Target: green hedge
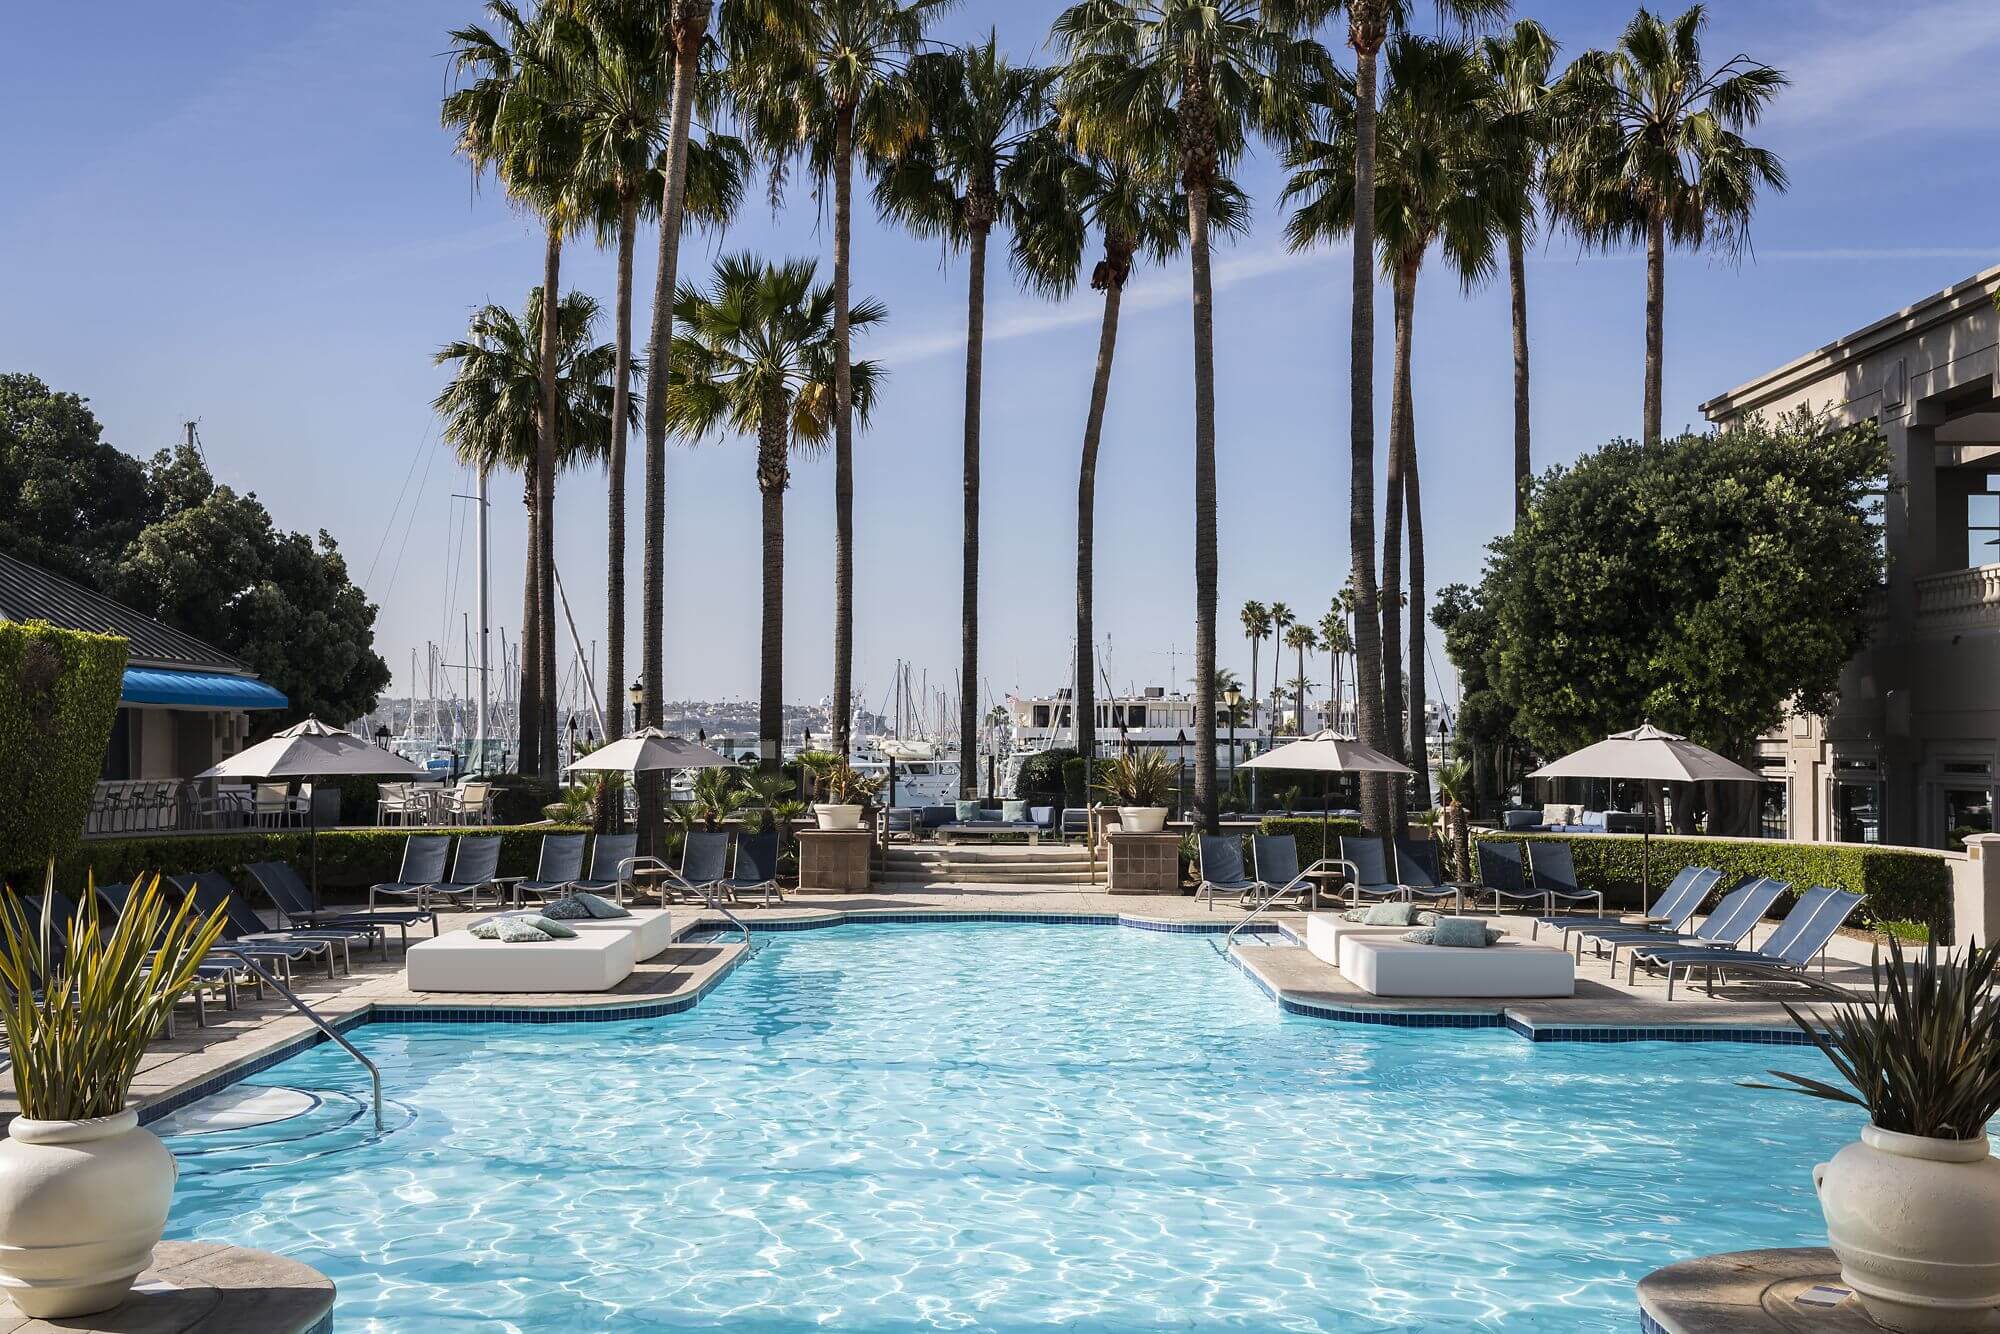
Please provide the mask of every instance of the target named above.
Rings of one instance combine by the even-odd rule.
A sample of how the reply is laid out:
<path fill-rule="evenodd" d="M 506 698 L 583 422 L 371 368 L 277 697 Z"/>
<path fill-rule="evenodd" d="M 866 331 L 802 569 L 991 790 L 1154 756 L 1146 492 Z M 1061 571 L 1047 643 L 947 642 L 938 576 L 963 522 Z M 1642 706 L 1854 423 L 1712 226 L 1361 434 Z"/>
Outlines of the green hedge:
<path fill-rule="evenodd" d="M 1916 849 L 1754 840 L 1708 839 L 1694 836 L 1656 835 L 1650 841 L 1650 875 L 1655 894 L 1685 866 L 1701 865 L 1722 871 L 1727 882 L 1768 874 L 1790 882 L 1798 890 L 1824 885 L 1862 893 L 1867 897 L 1857 916 L 1864 924 L 1886 929 L 1889 922 L 1921 923 L 1939 940 L 1949 940 L 1951 929 L 1951 873 L 1943 855 Z M 1479 841 L 1534 843 L 1568 841 L 1581 886 L 1604 891 L 1609 905 L 1638 908 L 1644 840 L 1636 835 L 1515 834 L 1476 832 Z"/>
<path fill-rule="evenodd" d="M 75 847 L 82 833 L 115 720 L 128 653 L 123 638 L 60 629 L 39 621 L 0 622 L 0 758 L 0 871 L 37 872 L 51 855 L 60 857 Z"/>
<path fill-rule="evenodd" d="M 92 839 L 81 844 L 59 864 L 58 885 L 73 895 L 85 885 L 87 872 L 99 883 L 123 883 L 144 872 L 182 873 L 218 869 L 236 880 L 248 863 L 269 860 L 289 861 L 303 876 L 311 862 L 308 831 L 285 831 Z M 336 895 L 395 879 L 406 839 L 411 832 L 457 835 L 498 834 L 502 840 L 499 875 L 529 875 L 534 872 L 543 834 L 588 832 L 580 827 L 541 825 L 532 827 L 448 828 L 422 830 L 344 829 L 322 831 L 318 836 L 318 863 L 321 892 Z"/>
<path fill-rule="evenodd" d="M 1322 838 L 1323 829 L 1334 841 L 1343 835 L 1359 835 L 1364 831 L 1357 820 L 1336 818 L 1324 823 L 1319 818 L 1265 817 L 1260 823 L 1260 832 L 1273 835 L 1289 834 L 1295 837 L 1300 867 L 1308 866 L 1322 857 L 1331 854 L 1323 848 Z M 1246 852 L 1246 866 L 1250 862 Z"/>
<path fill-rule="evenodd" d="M 1035 801 L 1068 804 L 1065 774 L 1067 763 L 1075 758 L 1080 779 L 1083 763 L 1074 748 L 1054 747 L 1030 755 L 1023 763 L 1016 780 L 1014 796 Z"/>

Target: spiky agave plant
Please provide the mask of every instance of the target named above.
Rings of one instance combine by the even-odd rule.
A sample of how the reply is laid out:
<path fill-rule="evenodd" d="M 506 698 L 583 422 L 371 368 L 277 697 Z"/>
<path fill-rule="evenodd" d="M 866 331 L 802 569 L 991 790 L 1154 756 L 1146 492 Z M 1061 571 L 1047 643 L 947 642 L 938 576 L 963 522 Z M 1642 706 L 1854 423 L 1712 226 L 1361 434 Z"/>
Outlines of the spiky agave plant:
<path fill-rule="evenodd" d="M 1141 750 L 1102 762 L 1099 769 L 1099 789 L 1118 805 L 1129 807 L 1154 807 L 1167 805 L 1176 788 L 1174 771 L 1159 750 Z"/>
<path fill-rule="evenodd" d="M 100 921 L 93 884 L 64 932 L 50 910 L 54 867 L 50 865 L 38 921 L 9 890 L 0 898 L 0 1013 L 4 1013 L 13 1077 L 23 1116 L 38 1120 L 92 1120 L 122 1111 L 147 1044 L 162 1029 L 174 1003 L 194 984 L 197 969 L 224 928 L 226 909 L 220 906 L 203 918 L 186 899 L 170 913 L 157 874 L 139 883 L 109 930 Z"/>
<path fill-rule="evenodd" d="M 1783 1084 L 1746 1083 L 1746 1087 L 1793 1092 L 1866 1108 L 1877 1128 L 1915 1136 L 1955 1140 L 1976 1139 L 2000 1107 L 2000 943 L 1969 942 L 1963 964 L 1941 959 L 1935 942 L 1907 969 L 1899 942 L 1890 938 L 1888 969 L 1882 969 L 1879 951 L 1870 965 L 1875 984 L 1873 998 L 1837 1006 L 1819 1018 L 1786 1004 L 1788 1016 L 1834 1064 L 1847 1088 L 1803 1075 L 1770 1071 Z"/>

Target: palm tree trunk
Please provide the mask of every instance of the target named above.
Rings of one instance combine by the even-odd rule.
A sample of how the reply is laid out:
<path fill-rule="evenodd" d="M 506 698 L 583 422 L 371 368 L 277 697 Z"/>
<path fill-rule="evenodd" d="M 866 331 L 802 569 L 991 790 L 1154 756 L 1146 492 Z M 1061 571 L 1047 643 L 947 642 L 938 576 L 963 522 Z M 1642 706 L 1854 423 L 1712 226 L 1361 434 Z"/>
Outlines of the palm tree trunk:
<path fill-rule="evenodd" d="M 536 539 L 537 562 L 538 672 L 541 741 L 535 774 L 552 783 L 558 773 L 554 631 L 556 612 L 553 545 L 554 469 L 558 423 L 558 329 L 560 264 L 562 241 L 559 225 L 549 226 L 545 250 L 540 357 L 542 405 L 538 429 L 536 476 L 540 522 Z"/>
<path fill-rule="evenodd" d="M 1532 470 L 1530 432 L 1530 373 L 1523 240 L 1519 230 L 1510 229 L 1507 238 L 1512 330 L 1514 379 L 1514 520 L 1517 527 L 1524 515 L 1528 480 Z"/>
<path fill-rule="evenodd" d="M 979 751 L 978 598 L 980 461 L 980 405 L 982 380 L 985 273 L 989 224 L 979 219 L 970 228 L 967 338 L 963 451 L 963 515 L 959 773 L 961 797 L 971 798 L 977 791 Z"/>
<path fill-rule="evenodd" d="M 1350 10 L 1350 43 L 1356 49 L 1356 157 L 1350 349 L 1350 545 L 1355 606 L 1355 642 L 1357 662 L 1357 720 L 1362 742 L 1379 749 L 1387 742 L 1382 690 L 1382 647 L 1374 556 L 1374 484 L 1374 217 L 1378 55 L 1386 24 L 1380 0 L 1358 0 Z M 1378 835 L 1390 832 L 1389 785 L 1367 778 L 1361 784 L 1364 828 Z"/>
<path fill-rule="evenodd" d="M 834 594 L 835 637 L 832 688 L 831 746 L 835 752 L 845 758 L 851 750 L 851 674 L 853 650 L 853 452 L 850 311 L 852 155 L 853 106 L 841 105 L 836 112 L 834 240 L 835 441 L 835 496 L 836 512 Z"/>
<path fill-rule="evenodd" d="M 626 479 L 632 338 L 632 285 L 638 202 L 634 194 L 621 199 L 617 279 L 613 416 L 608 476 L 607 545 L 607 652 L 604 719 L 607 741 L 622 737 L 624 728 L 625 616 L 625 537 Z"/>
<path fill-rule="evenodd" d="M 776 396 L 765 403 L 760 430 L 758 478 L 762 502 L 762 605 L 759 706 L 759 740 L 760 768 L 768 772 L 778 769 L 783 737 L 783 594 L 784 568 L 784 493 L 788 483 L 785 406 Z"/>
<path fill-rule="evenodd" d="M 1647 236 L 1647 272 L 1644 405 L 1641 442 L 1650 446 L 1660 441 L 1662 426 L 1663 326 L 1665 241 L 1663 217 L 1656 211 L 1649 220 Z"/>
<path fill-rule="evenodd" d="M 1205 184 L 1188 189 L 1195 385 L 1195 537 L 1194 550 L 1196 601 L 1194 696 L 1196 743 L 1194 798 L 1202 828 L 1211 834 L 1218 830 L 1217 776 L 1216 655 L 1217 585 L 1218 581 L 1213 299 L 1210 254 L 1208 189 Z"/>
<path fill-rule="evenodd" d="M 1394 341 L 1392 368 L 1391 412 L 1385 482 L 1385 509 L 1380 597 L 1383 708 L 1386 716 L 1388 754 L 1404 759 L 1404 675 L 1402 623 L 1403 465 L 1401 450 L 1403 392 L 1409 371 L 1408 340 L 1411 281 L 1408 263 L 1399 260 L 1392 282 Z M 1400 833 L 1401 817 L 1400 802 L 1390 801 Z"/>
<path fill-rule="evenodd" d="M 1131 257 L 1106 237 L 1106 279 L 1097 358 L 1082 447 L 1077 496 L 1076 601 L 1076 678 L 1073 699 L 1075 735 L 1079 753 L 1087 759 L 1094 757 L 1096 741 L 1094 687 L 1094 494 L 1096 469 L 1115 350 L 1124 278 Z"/>
<path fill-rule="evenodd" d="M 1306 690 L 1305 649 L 1302 641 L 1297 650 L 1298 666 L 1298 690 L 1295 702 L 1295 732 L 1304 736 L 1304 710 Z"/>
<path fill-rule="evenodd" d="M 1411 809 L 1425 811 L 1431 806 L 1427 750 L 1425 644 L 1425 572 L 1419 475 L 1415 436 L 1412 376 L 1407 366 L 1399 377 L 1401 388 L 1399 451 L 1402 463 L 1402 479 L 1408 547 L 1407 575 L 1410 593 L 1407 611 L 1408 655 L 1408 763 L 1416 771 L 1410 797 Z M 1416 273 L 1412 271 L 1405 325 L 1408 332 L 1399 337 L 1399 343 L 1412 343 Z M 1407 349 L 1400 354 L 1407 362 Z"/>
<path fill-rule="evenodd" d="M 1249 698 L 1252 702 L 1254 716 L 1254 708 L 1258 698 L 1259 666 L 1259 637 L 1253 634 L 1248 636 L 1252 654 L 1252 680 Z"/>
<path fill-rule="evenodd" d="M 520 675 L 516 704 L 516 724 L 518 737 L 517 772 L 525 776 L 538 773 L 541 742 L 540 720 L 539 634 L 537 628 L 539 527 L 540 523 L 537 480 L 531 468 L 524 475 L 523 500 L 526 517 L 527 536 L 524 562 L 522 628 L 518 652 Z"/>

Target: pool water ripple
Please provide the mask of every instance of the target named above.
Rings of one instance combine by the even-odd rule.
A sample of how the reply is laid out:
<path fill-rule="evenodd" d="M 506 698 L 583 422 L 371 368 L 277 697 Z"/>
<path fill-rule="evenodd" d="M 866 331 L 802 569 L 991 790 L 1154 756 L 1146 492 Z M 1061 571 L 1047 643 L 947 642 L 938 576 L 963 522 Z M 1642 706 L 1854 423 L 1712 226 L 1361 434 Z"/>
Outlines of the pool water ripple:
<path fill-rule="evenodd" d="M 1634 1324 L 1632 1284 L 1650 1268 L 1693 1253 L 1814 1241 L 1821 1229 L 1807 1174 L 1856 1130 L 1839 1108 L 1736 1087 L 1769 1064 L 1807 1071 L 1816 1053 L 1736 1044 L 1532 1044 L 1502 1030 L 1403 1030 L 1287 1017 L 1200 938 L 1094 926 L 922 925 L 852 927 L 775 937 L 694 1011 L 650 1021 L 542 1026 L 378 1025 L 357 1032 L 405 1117 L 385 1138 L 346 1137 L 332 1153 L 288 1123 L 192 1136 L 169 1235 L 231 1241 L 293 1254 L 336 1277 L 342 1330 L 1028 1330 L 1627 1330 Z M 257 1076 L 257 1082 L 328 1092 L 333 1109 L 351 1108 L 358 1080 L 340 1053 L 320 1047 Z"/>

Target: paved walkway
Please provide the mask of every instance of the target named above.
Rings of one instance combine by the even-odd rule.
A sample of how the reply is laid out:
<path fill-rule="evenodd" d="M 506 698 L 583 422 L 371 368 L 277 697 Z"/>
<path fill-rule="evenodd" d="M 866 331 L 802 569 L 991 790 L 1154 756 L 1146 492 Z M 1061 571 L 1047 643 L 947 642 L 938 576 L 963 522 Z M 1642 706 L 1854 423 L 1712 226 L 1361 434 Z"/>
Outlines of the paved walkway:
<path fill-rule="evenodd" d="M 1771 991 L 1734 985 L 1712 1000 L 1690 991 L 1668 1004 L 1662 982 L 1643 978 L 1637 987 L 1610 980 L 1605 965 L 1586 958 L 1573 999 L 1525 1001 L 1378 999 L 1356 990 L 1331 967 L 1278 936 L 1236 948 L 1236 957 L 1264 987 L 1295 1010 L 1355 1013 L 1384 1011 L 1474 1013 L 1511 1019 L 1518 1028 L 1790 1027 Z M 611 992 L 542 996 L 417 993 L 408 990 L 396 948 L 385 961 L 357 955 L 353 976 L 298 975 L 294 990 L 336 1027 L 365 1022 L 370 1011 L 389 1019 L 418 1019 L 417 1010 L 502 1009 L 513 1012 L 596 1008 L 657 1014 L 689 1007 L 724 977 L 743 952 L 734 938 L 699 932 L 640 966 Z M 1126 896 L 1078 888 L 981 885 L 932 885 L 913 891 L 794 895 L 783 907 L 738 909 L 750 924 L 834 920 L 844 913 L 892 912 L 901 915 L 984 913 L 1118 915 L 1161 924 L 1227 927 L 1245 916 L 1231 901 L 1208 906 L 1190 896 Z M 134 1097 L 144 1104 L 174 1106 L 261 1067 L 313 1032 L 310 1024 L 278 998 L 246 998 L 235 1012 L 211 1005 L 208 1027 L 196 1028 L 189 1007 L 180 1007 L 176 1037 L 153 1043 L 135 1080 Z M 1867 945 L 1843 939 L 1830 981 L 1865 987 Z M 1263 920 L 1301 932 L 1300 913 L 1271 912 Z M 0 1095 L 0 1123 L 17 1112 L 10 1084 Z M 723 925 L 720 914 L 683 906 L 702 925 Z M 1525 934 L 1526 921 L 1502 918 L 1498 925 Z M 474 916 L 446 914 L 444 929 Z"/>

